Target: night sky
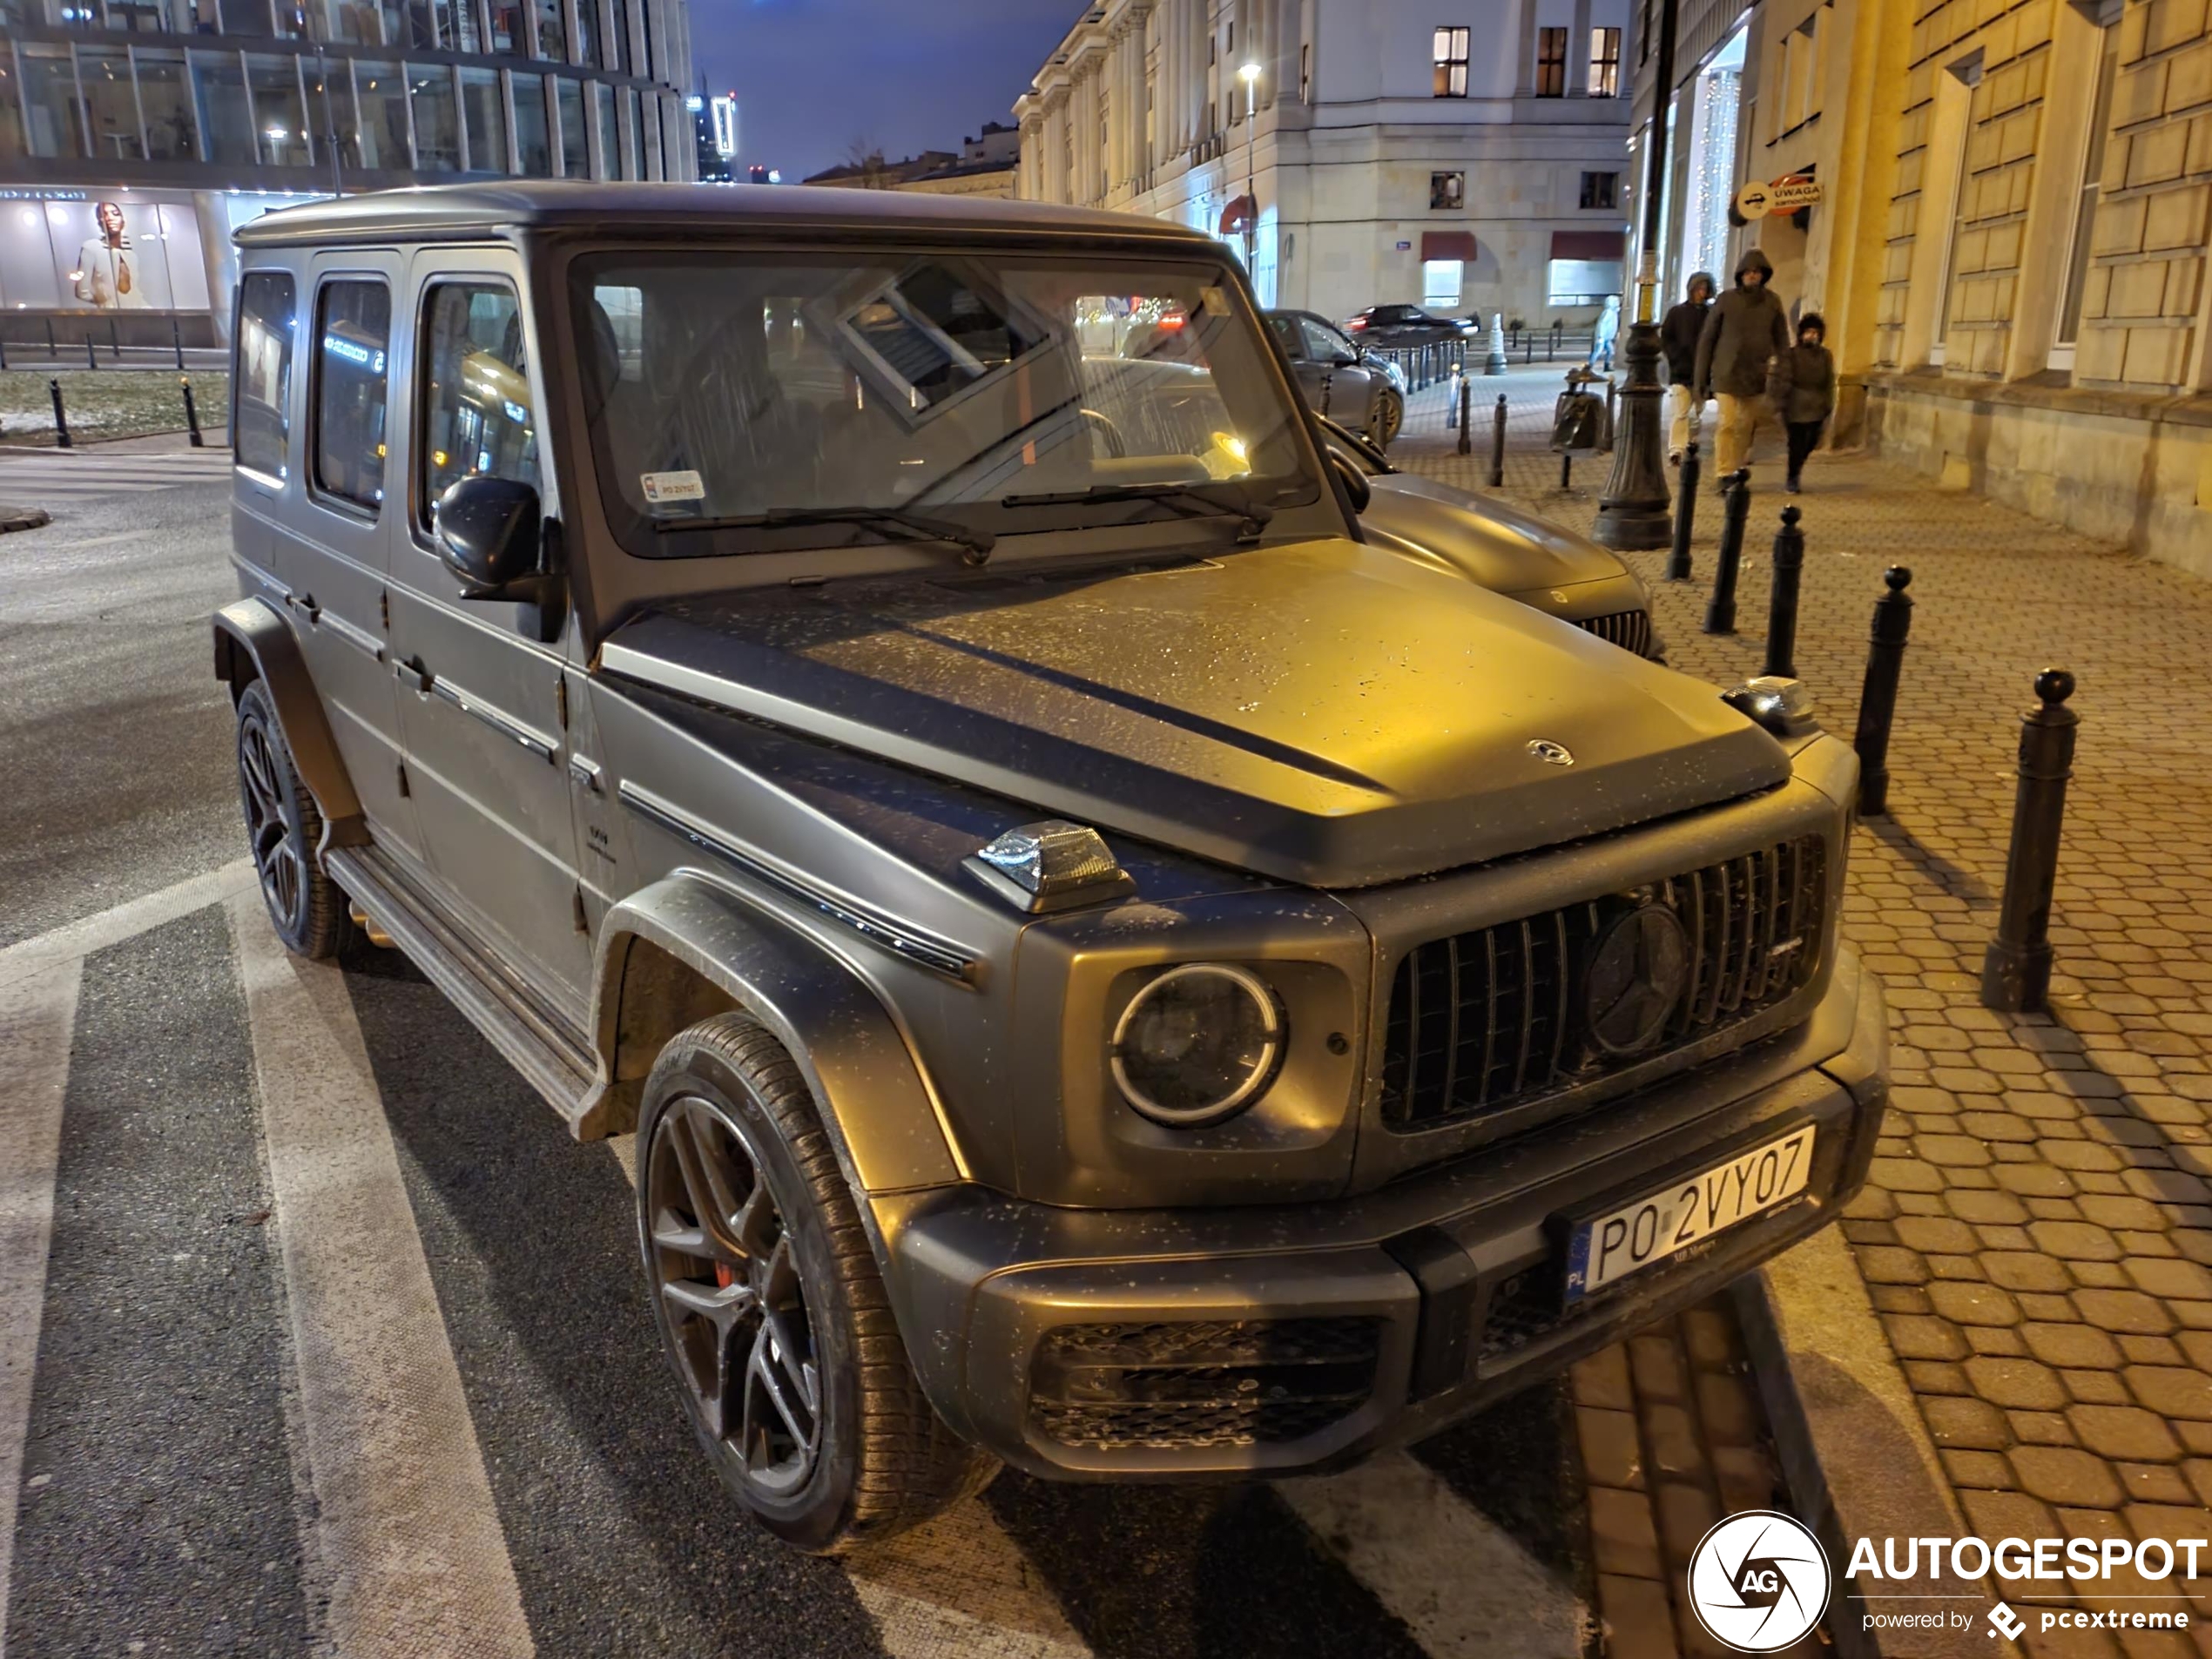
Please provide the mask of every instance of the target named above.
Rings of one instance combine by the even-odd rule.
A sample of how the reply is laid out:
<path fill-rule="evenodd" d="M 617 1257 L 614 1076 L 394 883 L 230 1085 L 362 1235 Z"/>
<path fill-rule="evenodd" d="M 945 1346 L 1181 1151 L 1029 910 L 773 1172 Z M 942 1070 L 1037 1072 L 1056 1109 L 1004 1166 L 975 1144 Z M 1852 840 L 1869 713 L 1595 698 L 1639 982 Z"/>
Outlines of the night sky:
<path fill-rule="evenodd" d="M 786 183 L 842 162 L 862 139 L 894 159 L 927 148 L 954 150 L 988 120 L 1009 121 L 1011 105 L 1083 11 L 1082 0 L 691 0 L 693 56 L 709 92 L 735 91 L 739 100 L 739 164 L 777 166 Z"/>

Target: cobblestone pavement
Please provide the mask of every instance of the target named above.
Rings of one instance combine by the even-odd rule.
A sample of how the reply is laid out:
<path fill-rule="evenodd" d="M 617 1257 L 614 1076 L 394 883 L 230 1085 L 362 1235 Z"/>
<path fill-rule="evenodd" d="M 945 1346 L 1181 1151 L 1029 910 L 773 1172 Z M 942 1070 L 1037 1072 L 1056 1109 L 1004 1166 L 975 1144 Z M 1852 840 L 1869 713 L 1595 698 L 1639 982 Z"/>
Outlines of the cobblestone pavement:
<path fill-rule="evenodd" d="M 1797 660 L 1832 732 L 1852 732 L 1871 612 L 1885 565 L 1909 565 L 1917 608 L 1892 744 L 1891 815 L 1856 831 L 1845 925 L 1886 988 L 1896 1046 L 1890 1135 L 1844 1227 L 1973 1529 L 1984 1536 L 2204 1537 L 2212 1527 L 2212 585 L 1858 455 L 1819 455 L 1810 465 L 1801 505 L 1808 545 Z M 2058 961 L 2048 1014 L 1994 1015 L 1978 1001 L 1982 953 L 1993 932 L 2013 806 L 2019 725 L 2037 670 L 2073 669 L 2081 724 L 2051 926 Z M 1578 463 L 1585 476 L 1565 493 L 1544 443 L 1557 381 L 1517 376 L 1474 385 L 1476 454 L 1452 455 L 1441 388 L 1417 397 L 1393 458 L 1441 480 L 1477 489 L 1488 465 L 1483 408 L 1503 383 L 1513 398 L 1505 495 L 1578 529 L 1592 521 L 1610 457 Z M 1761 449 L 1735 637 L 1699 632 L 1721 515 L 1710 493 L 1699 504 L 1694 581 L 1663 582 L 1663 552 L 1628 556 L 1649 582 L 1676 666 L 1724 684 L 1759 671 L 1781 468 Z M 2030 1632 L 2031 1655 L 2212 1655 L 2212 1628 L 2191 1633 Z M 2082 1605 L 2175 1588 L 2114 1580 Z M 2212 1620 L 2201 1578 L 2189 1612 Z"/>

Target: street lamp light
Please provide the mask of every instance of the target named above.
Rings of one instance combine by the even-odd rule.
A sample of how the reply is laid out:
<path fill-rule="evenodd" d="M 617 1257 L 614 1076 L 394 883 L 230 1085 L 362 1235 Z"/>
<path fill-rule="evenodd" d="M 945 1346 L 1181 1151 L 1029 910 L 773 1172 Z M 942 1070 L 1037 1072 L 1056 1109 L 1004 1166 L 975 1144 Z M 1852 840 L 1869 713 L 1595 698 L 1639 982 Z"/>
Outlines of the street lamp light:
<path fill-rule="evenodd" d="M 1594 540 L 1617 550 L 1654 550 L 1671 542 L 1670 491 L 1661 459 L 1664 410 L 1659 374 L 1661 343 L 1656 302 L 1664 179 L 1668 149 L 1668 111 L 1674 97 L 1673 73 L 1679 0 L 1662 0 L 1655 75 L 1650 144 L 1647 157 L 1635 317 L 1624 350 L 1627 374 L 1622 395 L 1622 417 L 1611 472 L 1593 529 Z"/>
<path fill-rule="evenodd" d="M 1257 61 L 1247 61 L 1237 71 L 1247 91 L 1247 189 L 1245 194 L 1244 233 L 1246 272 L 1255 282 L 1257 200 L 1255 182 L 1257 132 L 1256 125 L 1257 87 L 1263 70 Z"/>

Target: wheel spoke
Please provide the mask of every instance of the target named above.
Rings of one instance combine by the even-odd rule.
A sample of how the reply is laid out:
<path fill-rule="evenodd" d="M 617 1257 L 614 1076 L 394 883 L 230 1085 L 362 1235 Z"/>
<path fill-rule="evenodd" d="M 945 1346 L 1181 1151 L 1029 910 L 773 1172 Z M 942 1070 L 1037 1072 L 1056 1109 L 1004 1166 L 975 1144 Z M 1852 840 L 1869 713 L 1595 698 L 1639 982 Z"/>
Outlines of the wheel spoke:
<path fill-rule="evenodd" d="M 765 1319 L 754 1339 L 749 1368 L 751 1375 L 766 1394 L 802 1462 L 811 1457 L 813 1439 L 811 1411 L 803 1421 L 799 1405 L 791 1399 L 792 1381 L 786 1370 L 788 1353 L 778 1339 L 780 1322 L 772 1313 Z"/>
<path fill-rule="evenodd" d="M 700 1285 L 689 1280 L 671 1278 L 663 1281 L 662 1291 L 668 1301 L 680 1312 L 705 1319 L 725 1333 L 739 1323 L 758 1305 L 752 1286 L 740 1282 L 728 1286 Z"/>

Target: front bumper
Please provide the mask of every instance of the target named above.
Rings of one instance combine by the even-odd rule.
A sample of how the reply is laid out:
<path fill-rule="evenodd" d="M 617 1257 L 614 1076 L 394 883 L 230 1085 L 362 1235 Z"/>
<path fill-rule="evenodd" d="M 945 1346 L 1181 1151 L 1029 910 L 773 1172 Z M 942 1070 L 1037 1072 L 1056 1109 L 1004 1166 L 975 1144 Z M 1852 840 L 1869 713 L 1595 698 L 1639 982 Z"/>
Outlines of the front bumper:
<path fill-rule="evenodd" d="M 974 1189 L 877 1197 L 873 1203 L 900 1325 L 927 1393 L 954 1429 L 1021 1469 L 1056 1479 L 1170 1480 L 1305 1472 L 1352 1462 L 1383 1447 L 1425 1436 L 1636 1328 L 1691 1304 L 1828 1223 L 1865 1182 L 1886 1100 L 1886 1030 L 1878 984 L 1846 950 L 1815 1013 L 1798 1027 L 1647 1092 L 1358 1197 L 1308 1205 L 1147 1211 L 1069 1210 L 1012 1200 Z M 1817 1126 L 1812 1173 L 1804 1193 L 1564 1312 L 1558 1292 L 1569 1214 L 1587 1215 L 1652 1190 L 1679 1167 L 1710 1163 L 1804 1122 Z M 1187 1332 L 1251 1344 L 1257 1327 L 1263 1363 L 1207 1372 L 1216 1387 L 1268 1394 L 1279 1379 L 1325 1379 L 1340 1406 L 1214 1419 L 1259 1431 L 1219 1430 L 1196 1445 L 1137 1406 L 1117 1420 L 1113 1405 L 1068 1407 L 1069 1390 L 1092 1400 L 1109 1371 L 1143 1394 L 1163 1382 L 1189 1386 Z M 1168 1362 L 1153 1370 L 1129 1356 L 1131 1343 Z M 1068 1426 L 1112 1420 L 1123 1426 L 1103 1435 Z"/>

